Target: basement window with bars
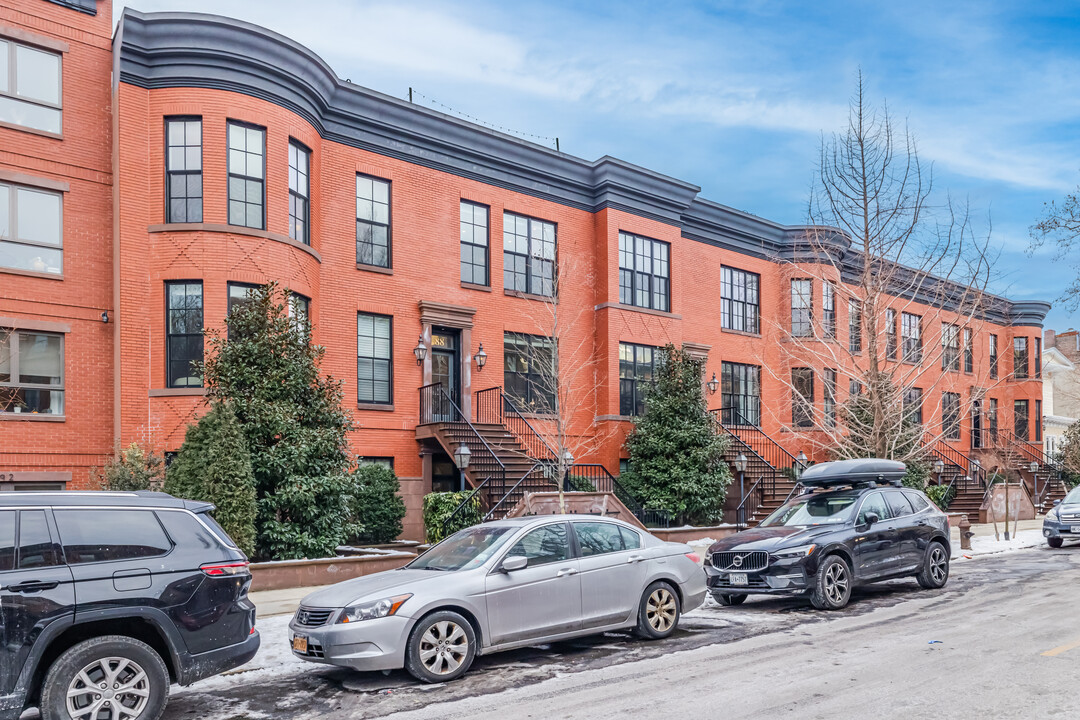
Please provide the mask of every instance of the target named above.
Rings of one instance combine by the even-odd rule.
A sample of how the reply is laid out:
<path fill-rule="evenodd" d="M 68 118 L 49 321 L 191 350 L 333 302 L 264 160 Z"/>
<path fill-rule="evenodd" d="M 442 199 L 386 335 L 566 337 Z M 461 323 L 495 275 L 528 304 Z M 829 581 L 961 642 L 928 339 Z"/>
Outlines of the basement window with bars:
<path fill-rule="evenodd" d="M 63 416 L 64 412 L 64 335 L 5 328 L 0 327 L 0 413 Z"/>
<path fill-rule="evenodd" d="M 166 151 L 166 223 L 201 223 L 203 218 L 202 149 L 202 122 L 200 117 L 170 117 L 165 119 Z"/>

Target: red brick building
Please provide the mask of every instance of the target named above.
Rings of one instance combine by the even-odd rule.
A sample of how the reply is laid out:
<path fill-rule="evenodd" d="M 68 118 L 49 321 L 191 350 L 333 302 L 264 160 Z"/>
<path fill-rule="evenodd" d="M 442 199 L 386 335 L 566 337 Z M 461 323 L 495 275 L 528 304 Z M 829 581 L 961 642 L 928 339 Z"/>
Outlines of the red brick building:
<path fill-rule="evenodd" d="M 790 330 L 792 288 L 809 288 L 812 323 L 827 316 L 825 280 L 830 281 L 838 342 L 850 342 L 843 238 L 837 239 L 835 264 L 803 263 L 806 228 L 782 226 L 701 198 L 698 187 L 609 157 L 587 162 L 342 81 L 320 58 L 291 40 L 245 22 L 201 14 L 125 12 L 109 48 L 109 2 L 0 1 L 0 38 L 51 52 L 63 61 L 62 133 L 0 123 L 0 184 L 47 190 L 63 200 L 63 266 L 19 267 L 0 251 L 0 326 L 59 340 L 63 404 L 0 408 L 0 481 L 60 478 L 80 487 L 116 442 L 142 441 L 166 452 L 179 448 L 186 425 L 203 412 L 204 389 L 189 361 L 203 358 L 202 328 L 221 328 L 231 302 L 242 302 L 245 288 L 274 280 L 290 288 L 326 353 L 324 371 L 343 380 L 358 428 L 350 440 L 357 456 L 393 463 L 411 511 L 406 534 L 419 536 L 418 507 L 423 493 L 455 483 L 451 438 L 427 422 L 445 409 L 419 388 L 443 381 L 464 417 L 479 425 L 507 423 L 503 409 L 481 418 L 476 392 L 501 385 L 521 409 L 543 410 L 545 401 L 528 375 L 529 361 L 546 353 L 550 329 L 544 320 L 556 261 L 562 270 L 559 310 L 574 321 L 559 345 L 583 349 L 596 366 L 570 418 L 574 433 L 596 439 L 579 460 L 617 474 L 629 418 L 638 410 L 638 384 L 648 381 L 652 349 L 671 342 L 706 358 L 706 377 L 722 379 L 711 406 L 735 403 L 778 448 L 814 455 L 813 428 L 796 421 L 787 375 L 791 363 L 779 344 Z M 963 336 L 971 371 L 928 370 L 929 385 L 968 397 L 989 373 L 992 336 L 996 338 L 1000 380 L 989 391 L 1003 417 L 1028 400 L 1028 426 L 1038 428 L 1039 372 L 1012 373 L 1014 337 L 1029 344 L 1022 357 L 1036 369 L 1045 304 L 999 301 Z M 812 367 L 807 399 L 817 417 L 849 391 Z M 940 342 L 945 315 L 909 297 L 896 308 L 935 320 L 918 331 L 928 347 Z M 954 449 L 972 448 L 972 423 L 965 419 Z M 922 420 L 940 425 L 941 401 L 934 400 Z M 528 426 L 509 427 L 528 450 Z M 543 425 L 543 411 L 520 419 Z M 475 358 L 482 345 L 486 361 L 481 370 Z"/>

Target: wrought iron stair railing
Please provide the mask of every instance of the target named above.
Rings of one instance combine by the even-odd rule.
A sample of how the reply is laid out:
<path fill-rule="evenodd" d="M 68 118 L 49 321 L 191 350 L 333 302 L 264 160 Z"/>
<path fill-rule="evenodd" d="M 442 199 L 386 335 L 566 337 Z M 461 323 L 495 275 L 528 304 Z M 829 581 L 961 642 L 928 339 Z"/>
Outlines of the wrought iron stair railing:
<path fill-rule="evenodd" d="M 446 424 L 448 428 L 447 435 L 450 442 L 463 442 L 469 449 L 471 454 L 469 467 L 474 477 L 485 477 L 483 484 L 488 484 L 488 493 L 502 491 L 506 477 L 506 467 L 498 455 L 449 395 L 441 383 L 432 383 L 419 388 L 420 425 Z M 452 455 L 454 448 L 446 448 Z"/>

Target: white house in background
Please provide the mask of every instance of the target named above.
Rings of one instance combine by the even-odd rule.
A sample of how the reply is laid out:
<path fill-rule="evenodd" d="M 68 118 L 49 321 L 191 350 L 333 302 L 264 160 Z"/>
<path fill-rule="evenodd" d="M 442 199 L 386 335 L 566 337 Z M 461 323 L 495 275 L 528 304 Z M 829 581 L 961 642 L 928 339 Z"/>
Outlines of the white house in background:
<path fill-rule="evenodd" d="M 1066 429 L 1080 417 L 1080 340 L 1080 333 L 1071 328 L 1061 334 L 1049 329 L 1044 331 L 1042 366 L 1043 378 L 1043 397 L 1044 449 L 1049 454 L 1054 454 L 1061 443 Z"/>

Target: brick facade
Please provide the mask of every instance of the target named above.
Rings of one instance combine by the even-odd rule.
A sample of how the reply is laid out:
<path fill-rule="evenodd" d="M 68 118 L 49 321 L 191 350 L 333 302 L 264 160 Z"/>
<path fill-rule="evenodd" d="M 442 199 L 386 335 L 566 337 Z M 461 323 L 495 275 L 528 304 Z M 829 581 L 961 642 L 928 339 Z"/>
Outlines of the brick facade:
<path fill-rule="evenodd" d="M 237 32 L 237 47 L 254 36 L 260 47 L 285 46 L 280 66 L 311 90 L 375 107 L 370 115 L 317 116 L 291 94 L 204 78 L 178 79 L 152 53 L 155 16 L 126 13 L 110 57 L 107 1 L 94 18 L 36 0 L 32 19 L 0 0 L 0 27 L 17 25 L 65 39 L 65 139 L 58 141 L 0 128 L 0 139 L 27 152 L 0 151 L 0 166 L 72 183 L 65 200 L 65 273 L 62 281 L 0 273 L 0 316 L 70 323 L 66 349 L 67 409 L 63 422 L 0 422 L 0 469 L 70 469 L 77 487 L 115 442 L 143 441 L 164 452 L 179 448 L 186 425 L 205 410 L 201 390 L 165 386 L 165 283 L 174 280 L 202 281 L 206 328 L 223 328 L 229 282 L 262 283 L 274 280 L 309 298 L 314 340 L 327 348 L 323 370 L 342 380 L 358 429 L 349 440 L 357 456 L 392 457 L 409 509 L 405 536 L 420 537 L 419 502 L 432 485 L 433 449 L 417 439 L 418 387 L 431 380 L 431 356 L 418 368 L 412 353 L 420 335 L 430 344 L 432 325 L 422 306 L 447 306 L 460 317 L 462 403 L 467 412 L 472 393 L 504 383 L 503 333 L 549 334 L 543 303 L 503 288 L 504 211 L 556 224 L 558 256 L 565 280 L 559 310 L 575 320 L 562 347 L 582 347 L 597 367 L 574 407 L 571 432 L 600 438 L 580 461 L 600 463 L 617 473 L 628 422 L 619 412 L 619 343 L 688 345 L 707 353 L 706 377 L 720 376 L 723 361 L 761 366 L 762 427 L 792 452 L 813 452 L 812 438 L 791 428 L 791 393 L 783 378 L 792 362 L 783 349 L 791 277 L 815 277 L 814 301 L 819 310 L 822 277 L 839 280 L 831 266 L 791 264 L 751 248 L 794 231 L 696 198 L 696 187 L 606 159 L 589 164 L 323 77 L 310 53 L 258 28 L 209 24 L 207 37 Z M 240 121 L 266 128 L 265 231 L 228 225 L 226 121 Z M 165 223 L 165 117 L 192 116 L 202 118 L 203 215 L 201 224 Z M 670 243 L 670 312 L 644 310 L 619 303 L 619 232 Z M 393 399 L 381 408 L 357 401 L 357 312 L 392 316 Z M 390 181 L 392 260 L 388 271 L 357 265 L 355 177 L 360 173 Z M 989 333 L 998 334 L 1003 378 L 1008 375 L 1013 334 L 1039 338 L 1039 318 L 1023 324 L 992 318 L 973 324 L 975 371 L 952 373 L 938 386 L 968 395 L 986 377 Z M 720 268 L 727 266 L 760 275 L 761 333 L 749 334 L 720 329 Z M 459 272 L 461 199 L 489 207 L 489 288 L 462 283 Z M 291 138 L 311 149 L 310 248 L 289 239 L 288 146 Z M 612 173 L 592 190 L 606 199 L 591 205 L 572 198 L 578 187 L 559 176 L 585 169 Z M 990 391 L 1007 410 L 1015 397 L 1040 397 L 1038 378 L 1020 382 L 995 382 Z M 497 153 L 480 154 L 480 146 L 494 142 L 533 159 L 518 168 Z M 414 150 L 421 129 L 435 139 L 452 161 Z M 837 293 L 839 341 L 847 342 L 847 295 Z M 923 346 L 930 348 L 940 340 L 940 327 L 927 327 Z M 489 357 L 481 372 L 471 359 L 482 343 Z M 712 233 L 703 217 L 716 215 L 728 224 Z M 109 96 L 109 68 L 114 58 L 120 72 Z M 940 423 L 940 412 L 928 401 L 926 422 Z M 412 126 L 394 128 L 394 114 L 405 114 Z M 904 300 L 905 311 L 939 314 Z M 940 370 L 926 369 L 927 385 L 936 386 Z M 349 123 L 365 126 L 366 137 L 341 128 Z M 969 422 L 957 447 L 970 447 Z M 191 69 L 209 60 L 193 50 Z M 815 406 L 824 400 L 820 382 L 815 385 Z"/>

